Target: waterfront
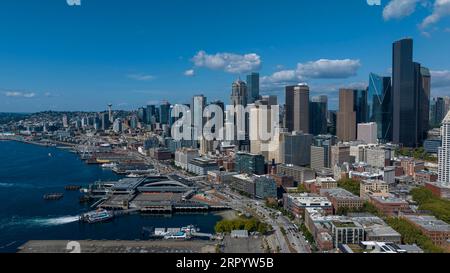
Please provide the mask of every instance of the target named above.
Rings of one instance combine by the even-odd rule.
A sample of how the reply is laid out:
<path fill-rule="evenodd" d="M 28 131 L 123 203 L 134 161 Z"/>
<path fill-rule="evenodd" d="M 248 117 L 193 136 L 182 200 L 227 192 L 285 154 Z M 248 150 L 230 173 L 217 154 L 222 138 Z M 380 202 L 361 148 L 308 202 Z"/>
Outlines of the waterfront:
<path fill-rule="evenodd" d="M 78 203 L 80 193 L 64 191 L 64 187 L 68 185 L 76 185 L 85 186 L 97 180 L 106 180 L 120 178 L 109 170 L 104 170 L 97 166 L 87 165 L 75 154 L 52 147 L 45 147 L 10 141 L 0 141 L 0 161 L 2 165 L 0 169 L 0 197 L 2 201 L 2 208 L 0 212 L 0 252 L 14 252 L 18 246 L 29 240 L 78 240 L 87 239 L 100 240 L 104 239 L 111 240 L 133 240 L 142 238 L 141 232 L 143 226 L 172 227 L 178 227 L 193 224 L 197 226 L 204 232 L 212 232 L 214 225 L 221 217 L 211 214 L 177 214 L 169 217 L 161 216 L 130 215 L 117 218 L 110 222 L 92 225 L 78 224 L 78 215 L 91 209 L 87 206 Z M 59 201 L 46 201 L 41 197 L 48 192 L 64 192 L 64 198 Z"/>

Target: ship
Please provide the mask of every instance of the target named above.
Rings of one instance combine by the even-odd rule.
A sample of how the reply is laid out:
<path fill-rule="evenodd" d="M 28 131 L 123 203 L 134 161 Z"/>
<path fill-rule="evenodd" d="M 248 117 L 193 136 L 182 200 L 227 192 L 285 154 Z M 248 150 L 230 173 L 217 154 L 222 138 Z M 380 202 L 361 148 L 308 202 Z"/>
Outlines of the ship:
<path fill-rule="evenodd" d="M 62 199 L 64 195 L 63 193 L 48 193 L 50 194 L 45 194 L 43 197 L 44 200 L 54 201 Z"/>
<path fill-rule="evenodd" d="M 110 220 L 114 218 L 114 213 L 110 211 L 104 210 L 99 210 L 95 211 L 92 211 L 81 215 L 80 217 L 80 221 L 85 222 L 91 224 L 100 222 L 104 222 Z"/>
<path fill-rule="evenodd" d="M 112 169 L 116 167 L 118 165 L 115 163 L 105 163 L 100 166 L 103 168 L 108 169 Z"/>

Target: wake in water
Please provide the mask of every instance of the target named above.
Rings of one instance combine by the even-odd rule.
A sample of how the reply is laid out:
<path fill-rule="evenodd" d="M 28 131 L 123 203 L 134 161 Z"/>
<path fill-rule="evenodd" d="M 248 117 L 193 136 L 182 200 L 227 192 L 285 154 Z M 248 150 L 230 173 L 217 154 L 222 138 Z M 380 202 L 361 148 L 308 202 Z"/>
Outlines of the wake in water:
<path fill-rule="evenodd" d="M 47 218 L 42 218 L 38 217 L 34 218 L 29 218 L 13 217 L 8 221 L 1 221 L 5 223 L 0 224 L 0 228 L 13 227 L 46 227 L 62 225 L 73 223 L 79 221 L 79 216 L 61 216 L 63 217 Z"/>
<path fill-rule="evenodd" d="M 0 188 L 14 188 L 31 189 L 42 189 L 45 187 L 33 185 L 29 184 L 11 183 L 6 183 L 0 182 Z"/>

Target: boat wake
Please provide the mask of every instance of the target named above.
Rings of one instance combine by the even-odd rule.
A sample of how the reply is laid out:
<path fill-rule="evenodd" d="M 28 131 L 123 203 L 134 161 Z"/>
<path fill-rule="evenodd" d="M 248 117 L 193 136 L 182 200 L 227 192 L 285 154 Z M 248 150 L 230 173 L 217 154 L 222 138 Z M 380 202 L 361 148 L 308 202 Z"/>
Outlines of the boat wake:
<path fill-rule="evenodd" d="M 31 218 L 13 217 L 7 221 L 1 221 L 4 222 L 0 225 L 0 229 L 10 227 L 10 228 L 25 227 L 47 227 L 63 225 L 78 222 L 79 220 L 79 216 L 61 216 L 63 217 L 47 218 L 43 218 L 39 217 Z"/>
<path fill-rule="evenodd" d="M 31 189 L 37 189 L 42 188 L 44 187 L 40 187 L 33 185 L 29 184 L 11 183 L 5 183 L 1 182 L 0 184 L 0 188 L 14 188 Z"/>

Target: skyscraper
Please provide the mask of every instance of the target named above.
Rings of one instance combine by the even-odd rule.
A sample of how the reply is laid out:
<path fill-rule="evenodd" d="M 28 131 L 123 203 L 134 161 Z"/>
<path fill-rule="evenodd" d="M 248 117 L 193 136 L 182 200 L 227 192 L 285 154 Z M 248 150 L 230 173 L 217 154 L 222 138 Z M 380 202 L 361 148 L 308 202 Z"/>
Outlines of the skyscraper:
<path fill-rule="evenodd" d="M 248 123 L 249 115 L 245 114 L 241 117 L 235 112 L 233 120 L 234 128 L 234 141 L 238 144 L 239 150 L 250 151 L 249 136 L 249 121 Z M 231 103 L 235 108 L 238 106 L 246 107 L 248 102 L 248 91 L 246 83 L 238 79 L 232 85 Z M 244 128 L 240 128 L 240 126 L 238 126 L 238 122 L 242 122 L 238 118 L 243 118 L 244 120 Z M 239 131 L 238 129 L 244 129 Z"/>
<path fill-rule="evenodd" d="M 413 62 L 413 39 L 405 39 L 394 42 L 393 47 L 393 76 L 392 80 L 393 126 L 393 142 L 408 147 L 416 147 L 421 145 L 429 125 L 423 125 L 426 119 L 425 115 L 429 115 L 428 106 L 424 105 L 429 103 L 429 90 L 430 76 L 426 69 L 422 70 L 421 64 Z"/>
<path fill-rule="evenodd" d="M 420 76 L 419 74 L 420 79 L 418 87 L 419 96 L 418 101 L 418 111 L 419 126 L 418 130 L 419 138 L 419 144 L 422 145 L 423 141 L 427 139 L 430 121 L 429 117 L 431 90 L 431 74 L 428 68 L 421 66 L 420 69 Z"/>
<path fill-rule="evenodd" d="M 260 93 L 259 87 L 260 89 L 259 74 L 260 73 L 251 73 L 251 74 L 247 76 L 247 89 L 248 87 L 247 101 L 248 103 L 252 103 L 258 100 L 260 96 L 259 91 Z"/>
<path fill-rule="evenodd" d="M 198 141 L 202 140 L 203 134 L 203 126 L 205 122 L 205 120 L 203 116 L 203 112 L 205 108 L 206 104 L 206 99 L 207 98 L 202 95 L 197 95 L 193 97 L 193 98 L 191 106 L 192 107 L 191 111 L 192 115 L 192 124 L 193 128 L 192 135 L 192 140 L 195 146 L 197 146 Z"/>
<path fill-rule="evenodd" d="M 285 115 L 286 113 L 285 122 L 286 122 L 285 126 L 290 132 L 295 131 L 306 133 L 310 133 L 309 118 L 309 96 L 310 90 L 308 84 L 298 84 L 300 85 L 287 86 L 285 91 L 286 93 L 286 104 Z"/>
<path fill-rule="evenodd" d="M 438 151 L 438 181 L 442 186 L 446 187 L 450 187 L 450 113 L 449 111 L 443 121 L 441 129 L 442 145 Z"/>
<path fill-rule="evenodd" d="M 162 125 L 166 125 L 169 124 L 170 114 L 170 106 L 171 106 L 169 102 L 165 101 L 160 105 L 160 111 L 159 120 Z"/>
<path fill-rule="evenodd" d="M 367 94 L 367 89 L 355 89 L 354 91 L 353 89 L 354 95 L 354 110 L 356 113 L 356 123 L 363 123 L 367 122 L 368 116 Z"/>
<path fill-rule="evenodd" d="M 446 113 L 446 107 L 444 98 L 440 97 L 433 99 L 430 106 L 430 115 L 431 121 L 430 119 L 430 124 L 434 126 L 440 124 L 444 118 Z"/>
<path fill-rule="evenodd" d="M 356 118 L 356 112 L 354 109 L 354 94 L 355 94 L 353 89 L 340 89 L 339 94 L 339 110 L 337 114 L 337 136 L 340 140 L 345 141 L 350 141 L 356 139 L 356 131 L 357 127 Z"/>
<path fill-rule="evenodd" d="M 384 142 L 388 142 L 392 140 L 392 107 L 391 98 L 392 94 L 391 89 L 391 78 L 381 76 L 371 73 L 369 77 L 368 100 L 368 121 L 377 123 L 377 138 Z"/>
<path fill-rule="evenodd" d="M 312 97 L 310 104 L 310 112 L 309 116 L 310 120 L 310 133 L 313 135 L 327 134 L 327 126 L 328 98 L 325 96 L 320 96 L 318 97 Z"/>

